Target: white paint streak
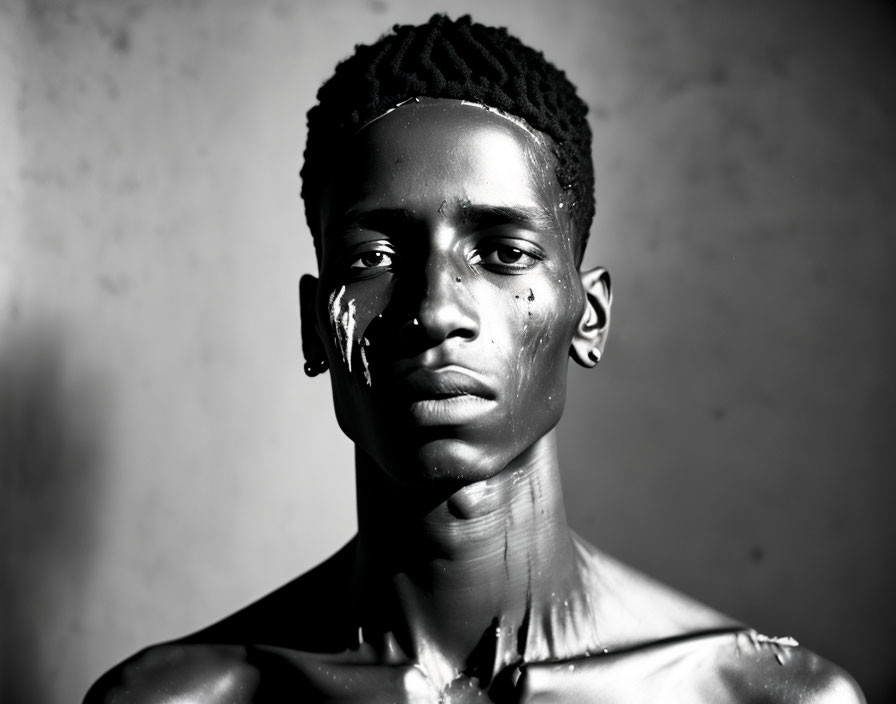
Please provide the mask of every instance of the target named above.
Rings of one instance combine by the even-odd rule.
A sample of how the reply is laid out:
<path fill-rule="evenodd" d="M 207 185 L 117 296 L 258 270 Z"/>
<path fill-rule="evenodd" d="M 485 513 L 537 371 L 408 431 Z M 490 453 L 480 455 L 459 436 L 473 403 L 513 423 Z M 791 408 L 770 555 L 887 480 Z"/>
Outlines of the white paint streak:
<path fill-rule="evenodd" d="M 347 365 L 348 371 L 352 372 L 352 359 L 351 354 L 354 341 L 354 332 L 356 324 L 356 320 L 355 316 L 356 312 L 355 299 L 350 299 L 347 304 L 346 309 L 342 314 L 341 320 L 345 345 L 343 353 L 343 358 Z"/>
<path fill-rule="evenodd" d="M 335 341 L 341 352 L 343 360 L 347 366 L 349 373 L 352 369 L 352 361 L 351 356 L 354 339 L 354 334 L 356 323 L 355 315 L 356 311 L 355 300 L 351 299 L 343 308 L 343 299 L 346 289 L 343 285 L 337 294 L 332 294 L 329 309 L 330 319 Z"/>
<path fill-rule="evenodd" d="M 345 292 L 345 285 L 337 293 L 331 294 L 329 304 L 329 312 L 331 327 L 333 331 L 335 341 L 342 350 L 342 344 L 339 335 L 339 329 L 338 325 L 339 313 L 341 306 L 342 298 Z"/>
<path fill-rule="evenodd" d="M 364 368 L 363 372 L 365 380 L 368 386 L 372 388 L 372 378 L 370 373 L 368 360 L 366 354 L 365 348 L 370 344 L 366 337 L 361 340 L 359 347 L 361 360 Z"/>

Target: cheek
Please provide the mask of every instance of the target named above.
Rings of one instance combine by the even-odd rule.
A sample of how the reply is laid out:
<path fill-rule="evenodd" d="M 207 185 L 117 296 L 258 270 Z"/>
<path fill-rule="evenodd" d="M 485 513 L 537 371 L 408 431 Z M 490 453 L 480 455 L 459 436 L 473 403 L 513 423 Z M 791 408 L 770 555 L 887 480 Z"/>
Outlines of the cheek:
<path fill-rule="evenodd" d="M 329 287 L 318 301 L 318 319 L 320 328 L 325 334 L 331 371 L 336 376 L 348 375 L 356 379 L 360 378 L 367 387 L 373 385 L 369 361 L 376 336 L 372 333 L 375 321 L 380 319 L 389 299 L 392 284 L 378 277 L 368 281 Z"/>
<path fill-rule="evenodd" d="M 523 332 L 522 341 L 525 351 L 534 364 L 544 373 L 549 373 L 559 360 L 565 362 L 574 331 L 577 324 L 580 305 L 573 282 L 558 277 L 548 283 L 536 284 L 526 290 L 525 295 L 517 299 L 524 304 L 521 328 Z"/>
<path fill-rule="evenodd" d="M 555 280 L 550 283 L 537 283 L 513 294 L 514 314 L 508 324 L 508 346 L 511 351 L 507 359 L 508 373 L 515 383 L 517 399 L 531 399 L 534 394 L 547 401 L 549 396 L 557 394 L 561 403 L 567 368 L 569 348 L 578 318 L 578 306 L 571 283 L 564 284 L 562 279 L 559 283 Z"/>
<path fill-rule="evenodd" d="M 357 323 L 357 307 L 355 297 L 347 297 L 347 288 L 342 285 L 339 289 L 330 293 L 326 302 L 327 322 L 326 326 L 330 333 L 330 341 L 333 352 L 331 360 L 331 369 L 336 370 L 336 359 L 341 358 L 341 361 L 351 373 Z"/>

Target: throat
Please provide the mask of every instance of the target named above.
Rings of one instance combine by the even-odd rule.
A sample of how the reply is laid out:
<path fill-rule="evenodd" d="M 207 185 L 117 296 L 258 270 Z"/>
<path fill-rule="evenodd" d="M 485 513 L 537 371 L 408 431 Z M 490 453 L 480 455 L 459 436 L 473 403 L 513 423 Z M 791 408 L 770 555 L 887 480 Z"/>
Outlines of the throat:
<path fill-rule="evenodd" d="M 407 658 L 418 663 L 435 683 L 444 687 L 459 676 L 472 677 L 487 687 L 504 669 L 526 662 L 581 655 L 598 648 L 592 608 L 581 559 L 565 519 L 552 434 L 526 460 L 486 480 L 462 487 L 422 510 L 405 496 L 391 505 L 387 516 L 378 511 L 371 515 L 363 505 L 378 493 L 363 485 L 362 470 L 359 466 L 359 513 L 358 578 L 359 594 L 368 596 L 367 612 L 386 602 L 391 608 L 381 614 L 375 632 L 392 634 Z"/>

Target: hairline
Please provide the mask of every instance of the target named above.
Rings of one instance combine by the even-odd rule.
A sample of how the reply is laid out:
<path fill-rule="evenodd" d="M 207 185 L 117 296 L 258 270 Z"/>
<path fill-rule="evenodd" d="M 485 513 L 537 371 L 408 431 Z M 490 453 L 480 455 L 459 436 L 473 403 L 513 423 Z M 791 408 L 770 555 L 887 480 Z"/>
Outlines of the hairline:
<path fill-rule="evenodd" d="M 408 105 L 439 105 L 450 103 L 477 108 L 504 119 L 526 132 L 533 140 L 525 146 L 528 151 L 538 147 L 541 153 L 529 152 L 534 159 L 546 158 L 550 163 L 551 169 L 547 170 L 554 182 L 560 186 L 562 193 L 572 192 L 560 180 L 556 172 L 559 161 L 556 151 L 556 141 L 548 134 L 534 127 L 523 117 L 481 102 L 463 99 L 423 96 L 409 97 L 368 121 L 345 139 L 340 140 L 339 149 L 344 150 L 371 126 L 388 115 Z M 577 268 L 581 266 L 588 240 L 588 235 L 575 226 L 572 207 L 562 212 L 562 201 L 558 201 L 551 215 L 563 234 L 567 234 L 576 240 L 573 253 Z M 334 175 L 332 168 L 328 168 L 324 178 L 319 179 L 320 186 L 317 190 L 317 201 L 316 234 L 312 232 L 317 262 L 319 268 L 322 260 L 322 243 L 324 234 L 322 230 L 320 212 L 324 194 L 329 189 L 333 187 Z"/>

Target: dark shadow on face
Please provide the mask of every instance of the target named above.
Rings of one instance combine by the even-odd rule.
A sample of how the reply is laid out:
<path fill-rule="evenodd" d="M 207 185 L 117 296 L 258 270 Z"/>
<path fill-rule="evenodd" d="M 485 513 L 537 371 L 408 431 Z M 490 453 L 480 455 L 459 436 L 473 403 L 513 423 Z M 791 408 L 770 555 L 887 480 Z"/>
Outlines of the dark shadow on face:
<path fill-rule="evenodd" d="M 94 516 L 98 515 L 97 504 L 101 500 L 99 444 L 103 406 L 96 379 L 80 377 L 66 380 L 63 371 L 64 351 L 61 336 L 47 330 L 19 329 L 6 329 L 0 361 L 0 550 L 3 560 L 0 593 L 0 651 L 4 660 L 0 687 L 0 700 L 7 704 L 22 704 L 49 700 L 49 673 L 38 664 L 64 655 L 45 651 L 60 632 L 80 629 L 77 616 L 68 624 L 63 620 L 79 613 L 84 597 L 89 548 L 95 538 Z M 51 624 L 57 633 L 42 631 L 41 625 Z"/>

